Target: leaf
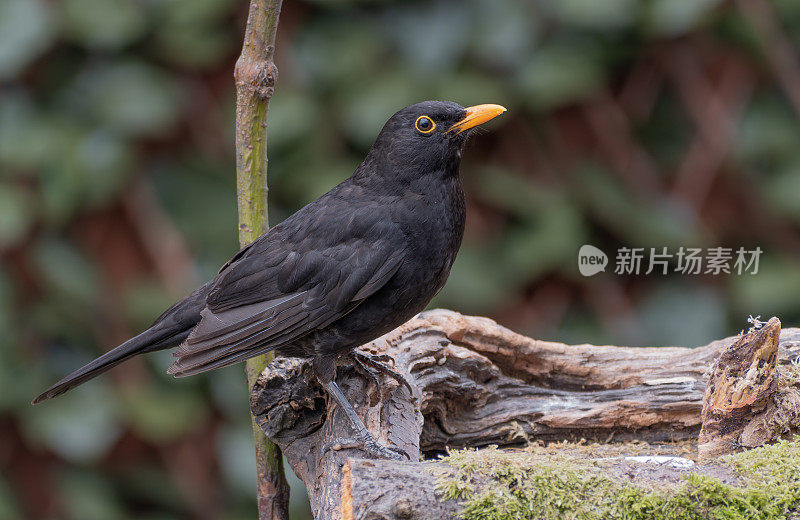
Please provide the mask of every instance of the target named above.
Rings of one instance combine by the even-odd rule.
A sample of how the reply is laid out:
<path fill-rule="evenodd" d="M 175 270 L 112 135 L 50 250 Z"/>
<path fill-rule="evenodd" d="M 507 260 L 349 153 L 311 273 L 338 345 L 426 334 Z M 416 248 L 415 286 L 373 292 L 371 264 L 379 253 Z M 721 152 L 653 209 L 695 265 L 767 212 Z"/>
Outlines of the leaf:
<path fill-rule="evenodd" d="M 235 182 L 232 164 L 221 164 L 202 157 L 180 160 L 164 161 L 153 172 L 155 186 L 162 206 L 170 216 L 193 250 L 197 251 L 201 278 L 206 279 L 213 277 L 221 265 L 229 259 L 238 249 L 237 235 L 230 230 L 235 230 L 237 225 L 236 214 Z M 227 171 L 228 177 L 222 177 Z"/>
<path fill-rule="evenodd" d="M 78 77 L 68 89 L 64 102 L 75 116 L 83 118 L 88 116 L 93 124 L 103 125 L 109 130 L 133 137 L 152 136 L 163 134 L 175 124 L 179 111 L 179 98 L 177 89 L 170 75 L 156 67 L 142 62 L 125 61 L 106 65 L 102 67 L 90 66 L 83 70 Z"/>
<path fill-rule="evenodd" d="M 290 51 L 300 75 L 300 81 L 316 91 L 320 95 L 329 95 L 332 89 L 342 91 L 352 88 L 358 88 L 366 84 L 363 73 L 366 69 L 381 68 L 385 63 L 384 56 L 388 46 L 374 20 L 364 23 L 353 24 L 352 19 L 333 16 L 323 21 L 310 22 L 298 35 L 294 46 Z M 280 90 L 285 88 L 285 80 L 281 79 Z M 371 74 L 375 74 L 379 71 L 375 70 Z"/>
<path fill-rule="evenodd" d="M 49 46 L 53 38 L 53 28 L 54 22 L 51 9 L 51 4 L 40 0 L 0 0 L 0 80 L 14 78 L 31 62 L 42 54 Z"/>
<path fill-rule="evenodd" d="M 687 32 L 703 22 L 715 7 L 720 4 L 721 0 L 655 0 L 645 5 L 651 6 L 646 13 L 646 25 L 652 34 L 662 36 L 676 36 Z"/>
<path fill-rule="evenodd" d="M 169 381 L 167 386 L 162 387 L 160 383 L 137 387 L 123 396 L 123 410 L 130 426 L 137 434 L 146 439 L 159 444 L 172 441 L 203 426 L 206 411 L 202 399 L 196 392 L 188 391 L 185 386 L 176 388 L 174 381 Z"/>
<path fill-rule="evenodd" d="M 492 77 L 475 72 L 457 72 L 451 75 L 441 75 L 435 85 L 431 85 L 431 93 L 429 97 L 433 99 L 446 99 L 454 101 L 464 106 L 469 106 L 491 102 L 501 104 L 512 105 L 508 108 L 513 109 L 513 97 Z M 491 122 L 481 126 L 491 132 L 492 125 L 497 126 L 501 122 Z"/>
<path fill-rule="evenodd" d="M 663 198 L 640 198 L 630 192 L 607 173 L 591 164 L 578 168 L 578 179 L 575 191 L 582 199 L 583 203 L 596 219 L 615 232 L 623 242 L 634 247 L 674 247 L 705 243 L 708 239 L 697 222 L 697 216 L 681 205 L 679 201 Z"/>
<path fill-rule="evenodd" d="M 0 182 L 0 250 L 13 245 L 26 236 L 34 223 L 35 211 L 35 202 L 31 195 L 28 191 L 9 182 Z"/>
<path fill-rule="evenodd" d="M 690 284 L 691 281 L 679 281 L 663 278 L 642 300 L 637 306 L 638 319 L 644 329 L 646 344 L 641 346 L 696 346 L 731 334 L 728 327 L 724 296 L 712 286 Z"/>
<path fill-rule="evenodd" d="M 72 244 L 59 239 L 47 237 L 39 242 L 36 246 L 33 253 L 34 264 L 37 268 L 41 283 L 54 292 L 63 294 L 76 305 L 91 307 L 96 300 L 99 286 L 97 275 L 92 265 Z"/>
<path fill-rule="evenodd" d="M 228 30 L 208 25 L 165 26 L 161 25 L 162 30 L 158 34 L 154 42 L 159 55 L 180 66 L 195 70 L 204 70 L 217 68 L 222 59 L 228 58 L 234 48 L 234 40 Z"/>
<path fill-rule="evenodd" d="M 290 146 L 307 137 L 323 127 L 320 123 L 322 108 L 317 105 L 317 101 L 312 95 L 286 91 L 275 97 L 270 101 L 269 111 L 268 134 L 267 140 L 270 151 L 279 149 L 283 147 Z"/>
<path fill-rule="evenodd" d="M 515 69 L 525 63 L 542 31 L 540 18 L 531 16 L 533 7 L 526 3 L 513 0 L 495 0 L 488 2 L 478 0 L 471 3 L 475 12 L 474 17 L 475 29 L 471 36 L 469 43 L 473 51 L 490 70 L 501 68 Z M 503 82 L 496 77 L 484 78 L 496 88 Z M 469 72 L 475 73 L 475 67 L 471 66 Z M 461 99 L 455 96 L 451 99 Z"/>
<path fill-rule="evenodd" d="M 147 27 L 148 20 L 144 8 L 147 3 L 135 0 L 63 0 L 58 4 L 62 7 L 61 18 L 64 32 L 73 40 L 93 49 L 115 50 L 130 44 L 142 35 Z"/>
<path fill-rule="evenodd" d="M 415 96 L 415 88 L 400 74 L 388 74 L 375 78 L 371 81 L 351 90 L 344 99 L 344 107 L 341 114 L 343 126 L 347 135 L 353 142 L 366 149 L 372 144 L 386 120 L 390 117 L 401 107 L 419 101 Z"/>
<path fill-rule="evenodd" d="M 535 50 L 530 59 L 517 74 L 517 94 L 534 109 L 539 110 L 552 109 L 560 105 L 576 101 L 588 96 L 597 90 L 604 81 L 605 72 L 597 46 L 588 41 L 577 40 L 571 41 L 551 42 Z"/>
<path fill-rule="evenodd" d="M 506 231 L 505 245 L 500 253 L 508 286 L 530 282 L 548 272 L 561 270 L 568 266 L 568 271 L 573 272 L 572 266 L 581 245 L 585 243 L 586 229 L 580 214 L 571 205 L 556 199 L 542 208 L 539 217 Z"/>
<path fill-rule="evenodd" d="M 796 222 L 800 223 L 800 197 L 797 196 L 800 192 L 800 157 L 798 157 L 798 161 L 781 169 L 773 175 L 769 177 L 763 185 L 765 198 L 769 206 L 775 211 L 791 218 Z"/>
<path fill-rule="evenodd" d="M 76 212 L 103 206 L 113 200 L 123 187 L 133 162 L 132 153 L 126 142 L 113 134 L 102 130 L 86 133 L 76 129 L 71 134 L 63 133 L 57 160 L 53 160 L 41 172 L 41 189 L 45 210 L 45 218 L 49 223 L 57 225 L 67 220 Z"/>
<path fill-rule="evenodd" d="M 798 287 L 800 287 L 800 267 L 795 257 L 779 256 L 766 252 L 761 255 L 758 273 L 754 275 L 750 273 L 730 276 L 730 285 L 733 301 L 732 307 L 742 318 L 748 315 L 759 315 L 763 317 L 778 316 L 790 323 L 798 319 Z"/>
<path fill-rule="evenodd" d="M 742 119 L 740 129 L 737 133 L 738 142 L 734 148 L 736 155 L 751 169 L 757 171 L 776 168 L 783 164 L 800 159 L 798 147 L 800 140 L 800 130 L 793 112 L 786 99 L 770 93 L 759 93 L 751 100 Z"/>
<path fill-rule="evenodd" d="M 4 174 L 10 173 L 11 169 L 33 170 L 47 164 L 56 153 L 58 145 L 58 130 L 54 128 L 53 122 L 43 115 L 26 91 L 7 89 L 0 99 L 0 164 L 6 166 Z"/>
<path fill-rule="evenodd" d="M 507 279 L 499 269 L 494 268 L 497 264 L 494 249 L 495 245 L 490 243 L 476 244 L 465 241 L 452 267 L 448 282 L 439 294 L 428 307 L 431 308 L 439 307 L 454 308 L 464 313 L 482 315 L 496 308 L 506 301 L 514 286 L 507 285 Z"/>
<path fill-rule="evenodd" d="M 241 495 L 246 496 L 252 494 L 252 484 L 256 477 L 256 467 L 253 455 L 253 437 L 248 423 L 241 423 L 238 427 L 230 425 L 223 427 L 217 436 L 216 450 L 217 454 L 217 459 L 220 463 L 221 469 L 226 481 Z"/>
<path fill-rule="evenodd" d="M 389 10 L 383 17 L 384 27 L 387 35 L 391 38 L 410 68 L 439 74 L 455 67 L 467 50 L 471 33 L 472 22 L 470 10 L 463 8 L 463 3 L 453 0 L 436 0 L 431 2 L 421 3 L 414 3 L 407 7 Z"/>
<path fill-rule="evenodd" d="M 635 22 L 639 7 L 641 3 L 636 0 L 604 0 L 599 2 L 594 0 L 549 0 L 544 4 L 555 16 L 559 20 L 563 23 L 573 27 L 603 30 L 617 30 L 629 27 Z"/>
<path fill-rule="evenodd" d="M 159 53 L 174 63 L 193 69 L 209 69 L 219 65 L 220 61 L 229 57 L 235 46 L 239 41 L 240 35 L 230 27 L 229 17 L 236 4 L 233 0 L 154 0 L 154 17 L 159 21 L 155 26 L 156 33 L 154 41 Z"/>
<path fill-rule="evenodd" d="M 45 446 L 66 460 L 78 463 L 89 463 L 102 457 L 123 432 L 119 421 L 118 406 L 114 393 L 110 392 L 106 382 L 94 381 L 77 388 L 56 401 L 51 401 L 32 407 L 28 406 L 22 409 L 21 424 L 26 438 L 32 439 Z"/>
<path fill-rule="evenodd" d="M 236 0 L 152 0 L 158 17 L 163 20 L 163 25 L 169 27 L 176 26 L 205 25 L 220 21 L 224 21 L 234 8 L 238 5 Z"/>
<path fill-rule="evenodd" d="M 69 469 L 60 475 L 59 482 L 59 501 L 66 506 L 67 516 L 70 520 L 122 520 L 129 517 L 124 513 L 122 505 L 116 497 L 112 483 L 107 477 L 100 474 L 78 469 Z"/>
<path fill-rule="evenodd" d="M 11 488 L 6 480 L 0 475 L 0 518 L 7 519 L 22 518 L 22 514 L 17 505 L 16 500 Z"/>

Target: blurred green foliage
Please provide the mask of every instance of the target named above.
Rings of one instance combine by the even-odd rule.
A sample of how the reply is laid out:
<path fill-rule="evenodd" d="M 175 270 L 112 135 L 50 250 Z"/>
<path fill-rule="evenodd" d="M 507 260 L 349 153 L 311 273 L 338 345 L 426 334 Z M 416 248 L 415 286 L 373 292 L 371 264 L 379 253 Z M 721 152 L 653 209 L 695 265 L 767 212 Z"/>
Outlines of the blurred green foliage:
<path fill-rule="evenodd" d="M 511 110 L 468 149 L 462 173 L 469 196 L 469 230 L 449 282 L 434 304 L 490 316 L 517 330 L 545 339 L 601 343 L 696 345 L 741 330 L 748 314 L 779 315 L 787 325 L 800 323 L 800 124 L 787 92 L 800 87 L 779 81 L 769 43 L 736 4 L 710 0 L 461 0 L 407 1 L 371 0 L 286 0 L 277 49 L 280 77 L 269 115 L 271 221 L 279 221 L 353 172 L 385 120 L 398 108 L 425 99 L 451 99 L 464 104 L 501 103 Z M 236 250 L 233 141 L 233 70 L 242 32 L 246 2 L 227 0 L 0 0 L 0 519 L 253 518 L 256 508 L 244 374 L 239 366 L 178 382 L 164 375 L 168 352 L 132 362 L 56 401 L 32 409 L 27 402 L 48 384 L 144 327 L 178 296 L 209 276 Z M 620 247 L 762 247 L 758 276 L 614 276 L 613 253 Z M 711 151 L 697 125 L 698 109 L 713 103 L 695 89 L 700 82 L 744 95 L 723 107 L 734 128 L 721 159 L 707 170 L 685 162 L 692 145 Z M 767 4 L 789 46 L 800 46 L 800 6 L 783 0 Z M 577 250 L 589 242 L 611 255 L 611 269 L 590 279 L 577 274 Z M 302 492 L 296 487 L 292 518 L 303 518 Z M 705 178 L 710 184 L 704 195 L 697 184 Z M 164 247 L 184 254 L 163 257 Z"/>

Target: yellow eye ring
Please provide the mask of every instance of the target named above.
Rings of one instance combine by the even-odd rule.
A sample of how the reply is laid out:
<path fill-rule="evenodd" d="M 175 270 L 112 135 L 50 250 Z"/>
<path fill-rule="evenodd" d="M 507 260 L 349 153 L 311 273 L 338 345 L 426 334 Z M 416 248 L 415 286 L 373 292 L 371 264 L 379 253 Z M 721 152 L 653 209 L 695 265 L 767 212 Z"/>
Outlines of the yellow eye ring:
<path fill-rule="evenodd" d="M 430 134 L 435 130 L 436 126 L 435 122 L 429 117 L 424 115 L 418 117 L 415 122 L 415 126 L 416 130 L 423 134 Z"/>

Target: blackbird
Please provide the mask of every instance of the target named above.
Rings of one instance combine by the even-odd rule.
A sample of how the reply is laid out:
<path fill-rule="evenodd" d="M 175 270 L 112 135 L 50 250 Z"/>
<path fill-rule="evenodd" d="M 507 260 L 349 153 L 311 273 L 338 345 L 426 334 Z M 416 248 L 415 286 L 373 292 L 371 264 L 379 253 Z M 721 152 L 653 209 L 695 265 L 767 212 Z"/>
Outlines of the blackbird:
<path fill-rule="evenodd" d="M 353 350 L 406 322 L 424 308 L 445 283 L 461 242 L 465 223 L 465 200 L 458 174 L 464 143 L 474 127 L 506 111 L 502 106 L 487 104 L 465 108 L 453 102 L 426 101 L 401 109 L 387 121 L 367 155 L 353 175 L 270 230 L 234 255 L 220 270 L 217 276 L 160 315 L 150 328 L 62 379 L 33 400 L 33 405 L 62 394 L 135 355 L 176 347 L 175 360 L 167 372 L 180 378 L 229 365 L 274 350 L 279 355 L 311 358 L 314 374 L 325 389 L 346 414 L 355 431 L 355 443 L 373 455 L 398 459 L 397 452 L 377 444 L 335 382 L 337 363 L 345 358 L 400 377 L 378 360 Z"/>

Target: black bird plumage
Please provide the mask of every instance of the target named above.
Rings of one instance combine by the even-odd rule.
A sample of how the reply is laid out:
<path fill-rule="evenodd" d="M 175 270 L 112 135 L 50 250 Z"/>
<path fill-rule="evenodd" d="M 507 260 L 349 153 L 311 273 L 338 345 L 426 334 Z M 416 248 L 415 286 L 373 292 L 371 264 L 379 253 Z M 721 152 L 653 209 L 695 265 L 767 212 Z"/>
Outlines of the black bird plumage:
<path fill-rule="evenodd" d="M 445 283 L 462 239 L 465 220 L 464 196 L 458 174 L 461 151 L 471 128 L 503 112 L 502 107 L 487 104 L 467 109 L 453 102 L 427 101 L 404 108 L 389 118 L 367 155 L 353 175 L 270 230 L 235 255 L 214 278 L 158 317 L 150 328 L 64 378 L 33 400 L 34 404 L 59 395 L 135 355 L 178 346 L 175 363 L 167 370 L 178 378 L 226 366 L 275 349 L 281 355 L 313 358 L 314 373 L 341 406 L 334 380 L 337 360 L 365 343 L 397 327 L 422 310 Z M 369 444 L 375 441 L 357 432 Z"/>

